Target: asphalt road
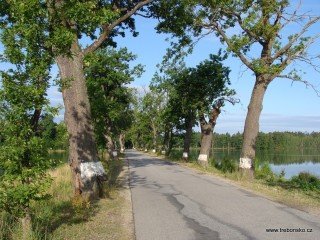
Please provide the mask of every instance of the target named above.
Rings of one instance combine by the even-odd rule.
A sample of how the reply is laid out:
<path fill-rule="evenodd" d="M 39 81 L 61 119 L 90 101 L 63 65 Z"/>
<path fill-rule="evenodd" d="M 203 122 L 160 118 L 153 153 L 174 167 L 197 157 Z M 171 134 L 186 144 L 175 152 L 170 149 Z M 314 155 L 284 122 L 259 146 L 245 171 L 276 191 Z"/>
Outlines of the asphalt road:
<path fill-rule="evenodd" d="M 126 154 L 129 161 L 130 181 L 136 237 L 137 240 L 210 240 L 223 239 L 227 240 L 254 239 L 262 240 L 267 239 L 297 239 L 301 240 L 308 239 L 315 240 L 320 238 L 320 218 L 292 208 L 271 201 L 267 199 L 237 187 L 215 177 L 204 175 L 168 162 L 163 161 L 145 154 L 129 149 Z"/>

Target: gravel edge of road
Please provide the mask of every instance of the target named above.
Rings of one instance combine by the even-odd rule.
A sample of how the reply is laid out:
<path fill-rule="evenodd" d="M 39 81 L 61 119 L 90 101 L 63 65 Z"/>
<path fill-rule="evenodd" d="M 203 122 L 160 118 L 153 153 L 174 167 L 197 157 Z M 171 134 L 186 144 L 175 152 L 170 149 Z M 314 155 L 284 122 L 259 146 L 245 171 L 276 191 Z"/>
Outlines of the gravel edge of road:
<path fill-rule="evenodd" d="M 126 209 L 127 210 L 123 211 L 125 224 L 127 224 L 127 229 L 129 237 L 130 240 L 134 240 L 136 239 L 135 234 L 135 229 L 133 211 L 132 198 L 130 186 L 130 175 L 129 164 L 129 160 L 125 157 L 123 160 L 123 168 L 121 174 L 121 184 L 122 188 L 120 192 L 123 197 L 124 197 L 126 204 Z"/>

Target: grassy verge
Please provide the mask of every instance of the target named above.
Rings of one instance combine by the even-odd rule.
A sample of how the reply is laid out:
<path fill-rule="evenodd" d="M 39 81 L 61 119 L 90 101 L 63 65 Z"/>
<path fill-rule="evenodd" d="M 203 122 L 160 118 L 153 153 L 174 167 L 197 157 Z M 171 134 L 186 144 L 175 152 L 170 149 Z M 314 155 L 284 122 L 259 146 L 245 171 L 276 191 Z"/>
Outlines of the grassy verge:
<path fill-rule="evenodd" d="M 98 201 L 90 202 L 80 198 L 74 198 L 72 193 L 70 168 L 66 164 L 62 165 L 51 172 L 51 174 L 54 180 L 50 190 L 51 198 L 45 201 L 39 203 L 35 203 L 32 207 L 33 233 L 29 240 L 44 239 L 53 240 L 76 239 L 80 240 L 85 239 L 106 240 L 111 239 L 122 240 L 133 239 L 133 227 L 131 207 L 131 203 L 128 198 L 128 194 L 123 181 L 126 177 L 121 173 L 122 167 L 122 161 L 115 161 L 109 163 L 107 167 L 109 173 L 110 179 L 109 183 L 105 186 L 105 197 Z M 15 219 L 10 219 L 9 215 L 1 212 L 0 229 L 0 239 L 21 239 L 20 227 Z"/>
<path fill-rule="evenodd" d="M 307 173 L 302 173 L 291 179 L 284 179 L 284 174 L 277 175 L 272 172 L 270 166 L 267 164 L 261 166 L 255 170 L 255 179 L 248 179 L 239 171 L 236 162 L 229 159 L 225 159 L 221 162 L 215 164 L 214 160 L 209 160 L 209 165 L 205 167 L 198 164 L 196 160 L 192 159 L 187 162 L 181 161 L 181 154 L 176 154 L 166 159 L 176 162 L 183 166 L 200 172 L 212 175 L 239 187 L 252 191 L 269 199 L 286 205 L 315 215 L 320 216 L 320 179 Z M 165 157 L 159 156 L 163 159 Z"/>

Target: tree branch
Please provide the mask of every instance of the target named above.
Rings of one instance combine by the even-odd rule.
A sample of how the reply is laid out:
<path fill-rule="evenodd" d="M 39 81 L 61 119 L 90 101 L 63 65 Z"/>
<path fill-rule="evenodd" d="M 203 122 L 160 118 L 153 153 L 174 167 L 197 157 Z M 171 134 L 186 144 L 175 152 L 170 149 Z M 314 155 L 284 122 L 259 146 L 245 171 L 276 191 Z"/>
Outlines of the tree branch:
<path fill-rule="evenodd" d="M 86 55 L 95 51 L 101 46 L 103 42 L 107 39 L 114 28 L 137 12 L 140 8 L 156 0 L 145 0 L 141 2 L 140 2 L 136 5 L 129 11 L 127 13 L 120 17 L 110 25 L 105 24 L 102 28 L 102 31 L 100 35 L 96 41 L 91 44 L 91 45 L 84 49 L 84 55 Z"/>
<path fill-rule="evenodd" d="M 281 2 L 281 6 L 279 11 L 277 11 L 277 16 L 273 24 L 273 26 L 275 26 L 280 22 L 281 18 L 282 18 L 286 3 L 286 0 L 284 0 Z M 294 16 L 296 12 L 295 10 L 294 14 Z M 301 6 L 301 2 L 300 0 L 300 4 Z"/>
<path fill-rule="evenodd" d="M 212 24 L 213 26 L 223 38 L 226 42 L 228 46 L 228 47 L 232 49 L 233 46 L 228 37 L 223 30 L 219 27 L 218 23 L 214 22 Z M 253 66 L 245 57 L 240 51 L 233 51 L 247 67 L 253 71 L 254 71 Z"/>
<path fill-rule="evenodd" d="M 293 77 L 288 75 L 279 75 L 278 78 L 283 78 L 292 80 L 292 85 L 294 81 L 295 82 L 300 82 L 304 84 L 305 84 L 306 88 L 310 87 L 314 90 L 318 97 L 320 97 L 320 91 L 316 86 L 312 84 L 307 80 L 303 80 L 296 78 Z"/>
<path fill-rule="evenodd" d="M 272 59 L 272 61 L 273 61 L 286 53 L 300 37 L 306 32 L 309 27 L 315 23 L 320 20 L 320 16 L 317 17 L 307 23 L 300 32 L 300 33 L 295 36 L 291 41 L 276 53 Z M 318 34 L 317 36 L 319 36 Z"/>
<path fill-rule="evenodd" d="M 312 38 L 305 44 L 303 48 L 302 48 L 294 54 L 290 56 L 289 56 L 282 62 L 281 67 L 282 70 L 286 68 L 287 66 L 299 57 L 299 55 L 301 55 L 303 51 L 308 48 L 311 44 L 315 42 L 315 40 L 319 38 L 320 36 L 320 34 L 318 34 Z"/>

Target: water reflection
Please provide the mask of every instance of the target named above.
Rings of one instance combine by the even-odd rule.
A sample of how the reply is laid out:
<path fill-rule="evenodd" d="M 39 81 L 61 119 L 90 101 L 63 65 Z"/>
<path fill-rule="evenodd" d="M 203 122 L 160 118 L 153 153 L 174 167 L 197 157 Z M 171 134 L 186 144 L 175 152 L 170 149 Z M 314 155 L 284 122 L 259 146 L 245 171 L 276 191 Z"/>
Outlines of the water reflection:
<path fill-rule="evenodd" d="M 279 174 L 283 169 L 285 173 L 285 178 L 289 179 L 290 178 L 297 175 L 301 172 L 308 172 L 319 177 L 320 177 L 320 154 L 319 150 L 315 149 L 301 150 L 293 150 L 282 151 L 278 151 L 270 152 L 272 151 L 264 152 L 257 152 L 256 156 L 259 160 L 260 164 L 267 162 L 271 165 L 270 166 L 274 173 Z M 223 160 L 224 156 L 237 161 L 240 155 L 240 151 L 215 151 L 213 155 L 216 160 Z"/>
<path fill-rule="evenodd" d="M 274 164 L 270 164 L 270 166 L 273 172 L 277 174 L 280 174 L 283 169 L 285 172 L 285 178 L 289 179 L 294 176 L 296 176 L 301 172 L 307 172 L 316 176 L 320 178 L 320 163 L 307 162 L 303 162 L 303 163 L 281 164 L 278 165 Z"/>
<path fill-rule="evenodd" d="M 285 178 L 290 178 L 297 175 L 301 172 L 308 172 L 319 177 L 320 177 L 320 153 L 319 149 L 288 149 L 284 151 L 263 151 L 257 152 L 256 156 L 260 163 L 261 164 L 267 162 L 270 164 L 271 168 L 274 172 L 278 174 L 283 170 L 285 171 Z M 212 154 L 214 159 L 219 162 L 226 158 L 238 161 L 240 154 L 240 150 L 214 150 Z M 196 149 L 193 149 L 191 154 L 196 160 L 198 152 Z"/>
<path fill-rule="evenodd" d="M 68 152 L 66 151 L 51 151 L 53 152 L 49 152 L 49 155 L 50 159 L 51 159 L 58 163 L 67 163 L 68 161 Z"/>

